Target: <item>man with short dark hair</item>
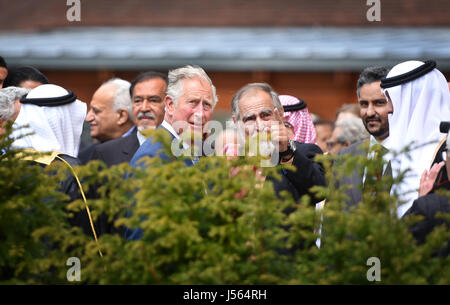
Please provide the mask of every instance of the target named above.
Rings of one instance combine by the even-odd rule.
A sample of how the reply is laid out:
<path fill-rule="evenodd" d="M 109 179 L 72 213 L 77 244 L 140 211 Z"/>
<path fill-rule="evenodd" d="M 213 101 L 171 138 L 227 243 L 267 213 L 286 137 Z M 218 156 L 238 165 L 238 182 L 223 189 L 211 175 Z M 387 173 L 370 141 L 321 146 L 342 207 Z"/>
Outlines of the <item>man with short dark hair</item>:
<path fill-rule="evenodd" d="M 131 133 L 127 136 L 111 140 L 96 146 L 93 154 L 92 159 L 98 159 L 103 161 L 109 166 L 125 162 L 129 162 L 139 147 L 147 138 L 141 132 L 150 128 L 156 128 L 162 123 L 164 115 L 164 100 L 167 88 L 167 76 L 161 73 L 155 72 L 147 72 L 141 74 L 132 82 L 129 90 L 132 103 L 132 117 L 135 124 Z"/>
<path fill-rule="evenodd" d="M 333 132 L 334 126 L 333 122 L 326 120 L 322 119 L 318 119 L 314 122 L 314 126 L 316 131 L 316 144 L 320 147 L 323 152 L 327 152 L 327 143 L 328 141 L 331 137 Z"/>
<path fill-rule="evenodd" d="M 45 84 L 49 84 L 49 80 L 47 78 L 44 74 L 34 67 L 30 66 L 22 66 L 10 70 L 8 75 L 5 80 L 4 87 L 8 87 L 12 86 L 26 88 L 31 90 L 41 85 Z"/>
<path fill-rule="evenodd" d="M 3 84 L 8 74 L 8 71 L 6 62 L 3 57 L 0 56 L 0 89 L 3 88 Z"/>
<path fill-rule="evenodd" d="M 381 144 L 389 135 L 389 131 L 388 114 L 392 112 L 392 105 L 383 94 L 380 86 L 382 78 L 386 77 L 389 71 L 386 67 L 368 67 L 363 70 L 360 75 L 356 85 L 357 89 L 356 91 L 360 108 L 360 114 L 362 122 L 370 135 L 369 139 L 370 145 Z M 344 185 L 351 185 L 354 186 L 345 192 L 349 197 L 348 206 L 356 206 L 362 199 L 361 184 L 365 181 L 366 177 L 361 175 L 359 169 L 355 169 L 351 176 L 344 176 L 337 186 Z M 351 154 L 354 155 L 367 155 L 367 151 L 363 150 L 363 144 L 368 140 L 362 140 L 355 143 L 345 148 L 339 152 L 339 155 Z M 384 174 L 390 174 L 389 169 L 385 168 Z"/>

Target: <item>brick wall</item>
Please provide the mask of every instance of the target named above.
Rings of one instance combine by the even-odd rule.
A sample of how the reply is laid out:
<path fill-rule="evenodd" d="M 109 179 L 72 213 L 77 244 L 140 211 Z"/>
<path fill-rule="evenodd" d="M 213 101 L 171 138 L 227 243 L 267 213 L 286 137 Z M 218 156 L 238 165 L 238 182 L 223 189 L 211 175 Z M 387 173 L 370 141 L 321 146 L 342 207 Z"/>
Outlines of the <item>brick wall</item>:
<path fill-rule="evenodd" d="M 381 6 L 381 22 L 367 22 L 366 17 L 368 7 L 365 0 L 200 0 L 127 0 L 123 1 L 107 0 L 81 0 L 81 22 L 68 22 L 66 18 L 66 12 L 69 8 L 66 4 L 66 0 L 47 0 L 43 1 L 29 0 L 14 1 L 6 0 L 0 0 L 0 31 L 13 29 L 42 30 L 54 27 L 75 26 L 446 26 L 450 25 L 450 19 L 448 13 L 450 6 L 450 0 L 380 0 Z"/>

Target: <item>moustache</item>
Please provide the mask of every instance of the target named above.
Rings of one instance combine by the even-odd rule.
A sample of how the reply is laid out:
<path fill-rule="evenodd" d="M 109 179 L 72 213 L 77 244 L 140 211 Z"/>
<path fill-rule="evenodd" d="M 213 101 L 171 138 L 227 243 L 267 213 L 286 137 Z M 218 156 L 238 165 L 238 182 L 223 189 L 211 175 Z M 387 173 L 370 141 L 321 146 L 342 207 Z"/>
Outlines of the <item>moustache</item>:
<path fill-rule="evenodd" d="M 142 112 L 138 114 L 137 119 L 147 118 L 155 120 L 156 119 L 154 115 L 150 112 Z"/>
<path fill-rule="evenodd" d="M 371 117 L 367 117 L 365 120 L 366 123 L 369 123 L 369 121 L 376 121 L 381 122 L 381 118 L 378 116 L 373 116 Z"/>

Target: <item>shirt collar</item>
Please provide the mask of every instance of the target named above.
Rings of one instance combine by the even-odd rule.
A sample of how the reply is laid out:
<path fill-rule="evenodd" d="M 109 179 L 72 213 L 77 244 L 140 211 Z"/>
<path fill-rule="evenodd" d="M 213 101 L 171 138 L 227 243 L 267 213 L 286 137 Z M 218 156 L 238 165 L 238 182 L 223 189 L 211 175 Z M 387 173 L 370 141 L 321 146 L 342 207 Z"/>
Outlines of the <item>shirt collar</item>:
<path fill-rule="evenodd" d="M 180 137 L 179 136 L 172 126 L 165 120 L 163 120 L 163 123 L 162 121 L 161 126 L 168 130 L 176 139 L 180 140 Z"/>
<path fill-rule="evenodd" d="M 161 126 L 168 130 L 176 139 L 181 141 L 181 139 L 180 137 L 172 126 L 165 120 L 162 121 Z M 184 149 L 188 149 L 190 146 L 189 144 L 183 141 L 183 147 Z"/>
<path fill-rule="evenodd" d="M 137 138 L 140 146 L 141 145 L 143 145 L 141 144 L 147 140 L 147 138 L 139 131 L 137 131 Z"/>

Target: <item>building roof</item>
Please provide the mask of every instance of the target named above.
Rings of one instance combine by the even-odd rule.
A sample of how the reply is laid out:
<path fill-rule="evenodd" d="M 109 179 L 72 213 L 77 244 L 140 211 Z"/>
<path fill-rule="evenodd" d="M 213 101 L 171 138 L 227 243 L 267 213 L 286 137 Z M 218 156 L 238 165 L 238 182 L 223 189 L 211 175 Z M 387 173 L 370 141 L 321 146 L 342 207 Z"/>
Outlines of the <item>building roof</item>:
<path fill-rule="evenodd" d="M 19 32 L 0 32 L 0 55 L 6 59 L 9 65 L 34 65 L 42 69 L 168 69 L 187 64 L 197 64 L 209 70 L 236 71 L 259 70 L 284 71 L 328 71 L 339 70 L 358 71 L 370 65 L 381 65 L 392 66 L 402 61 L 412 59 L 435 59 L 440 70 L 450 70 L 450 28 L 282 28 L 178 28 L 170 27 L 158 28 L 128 27 L 78 27 L 31 33 Z"/>

